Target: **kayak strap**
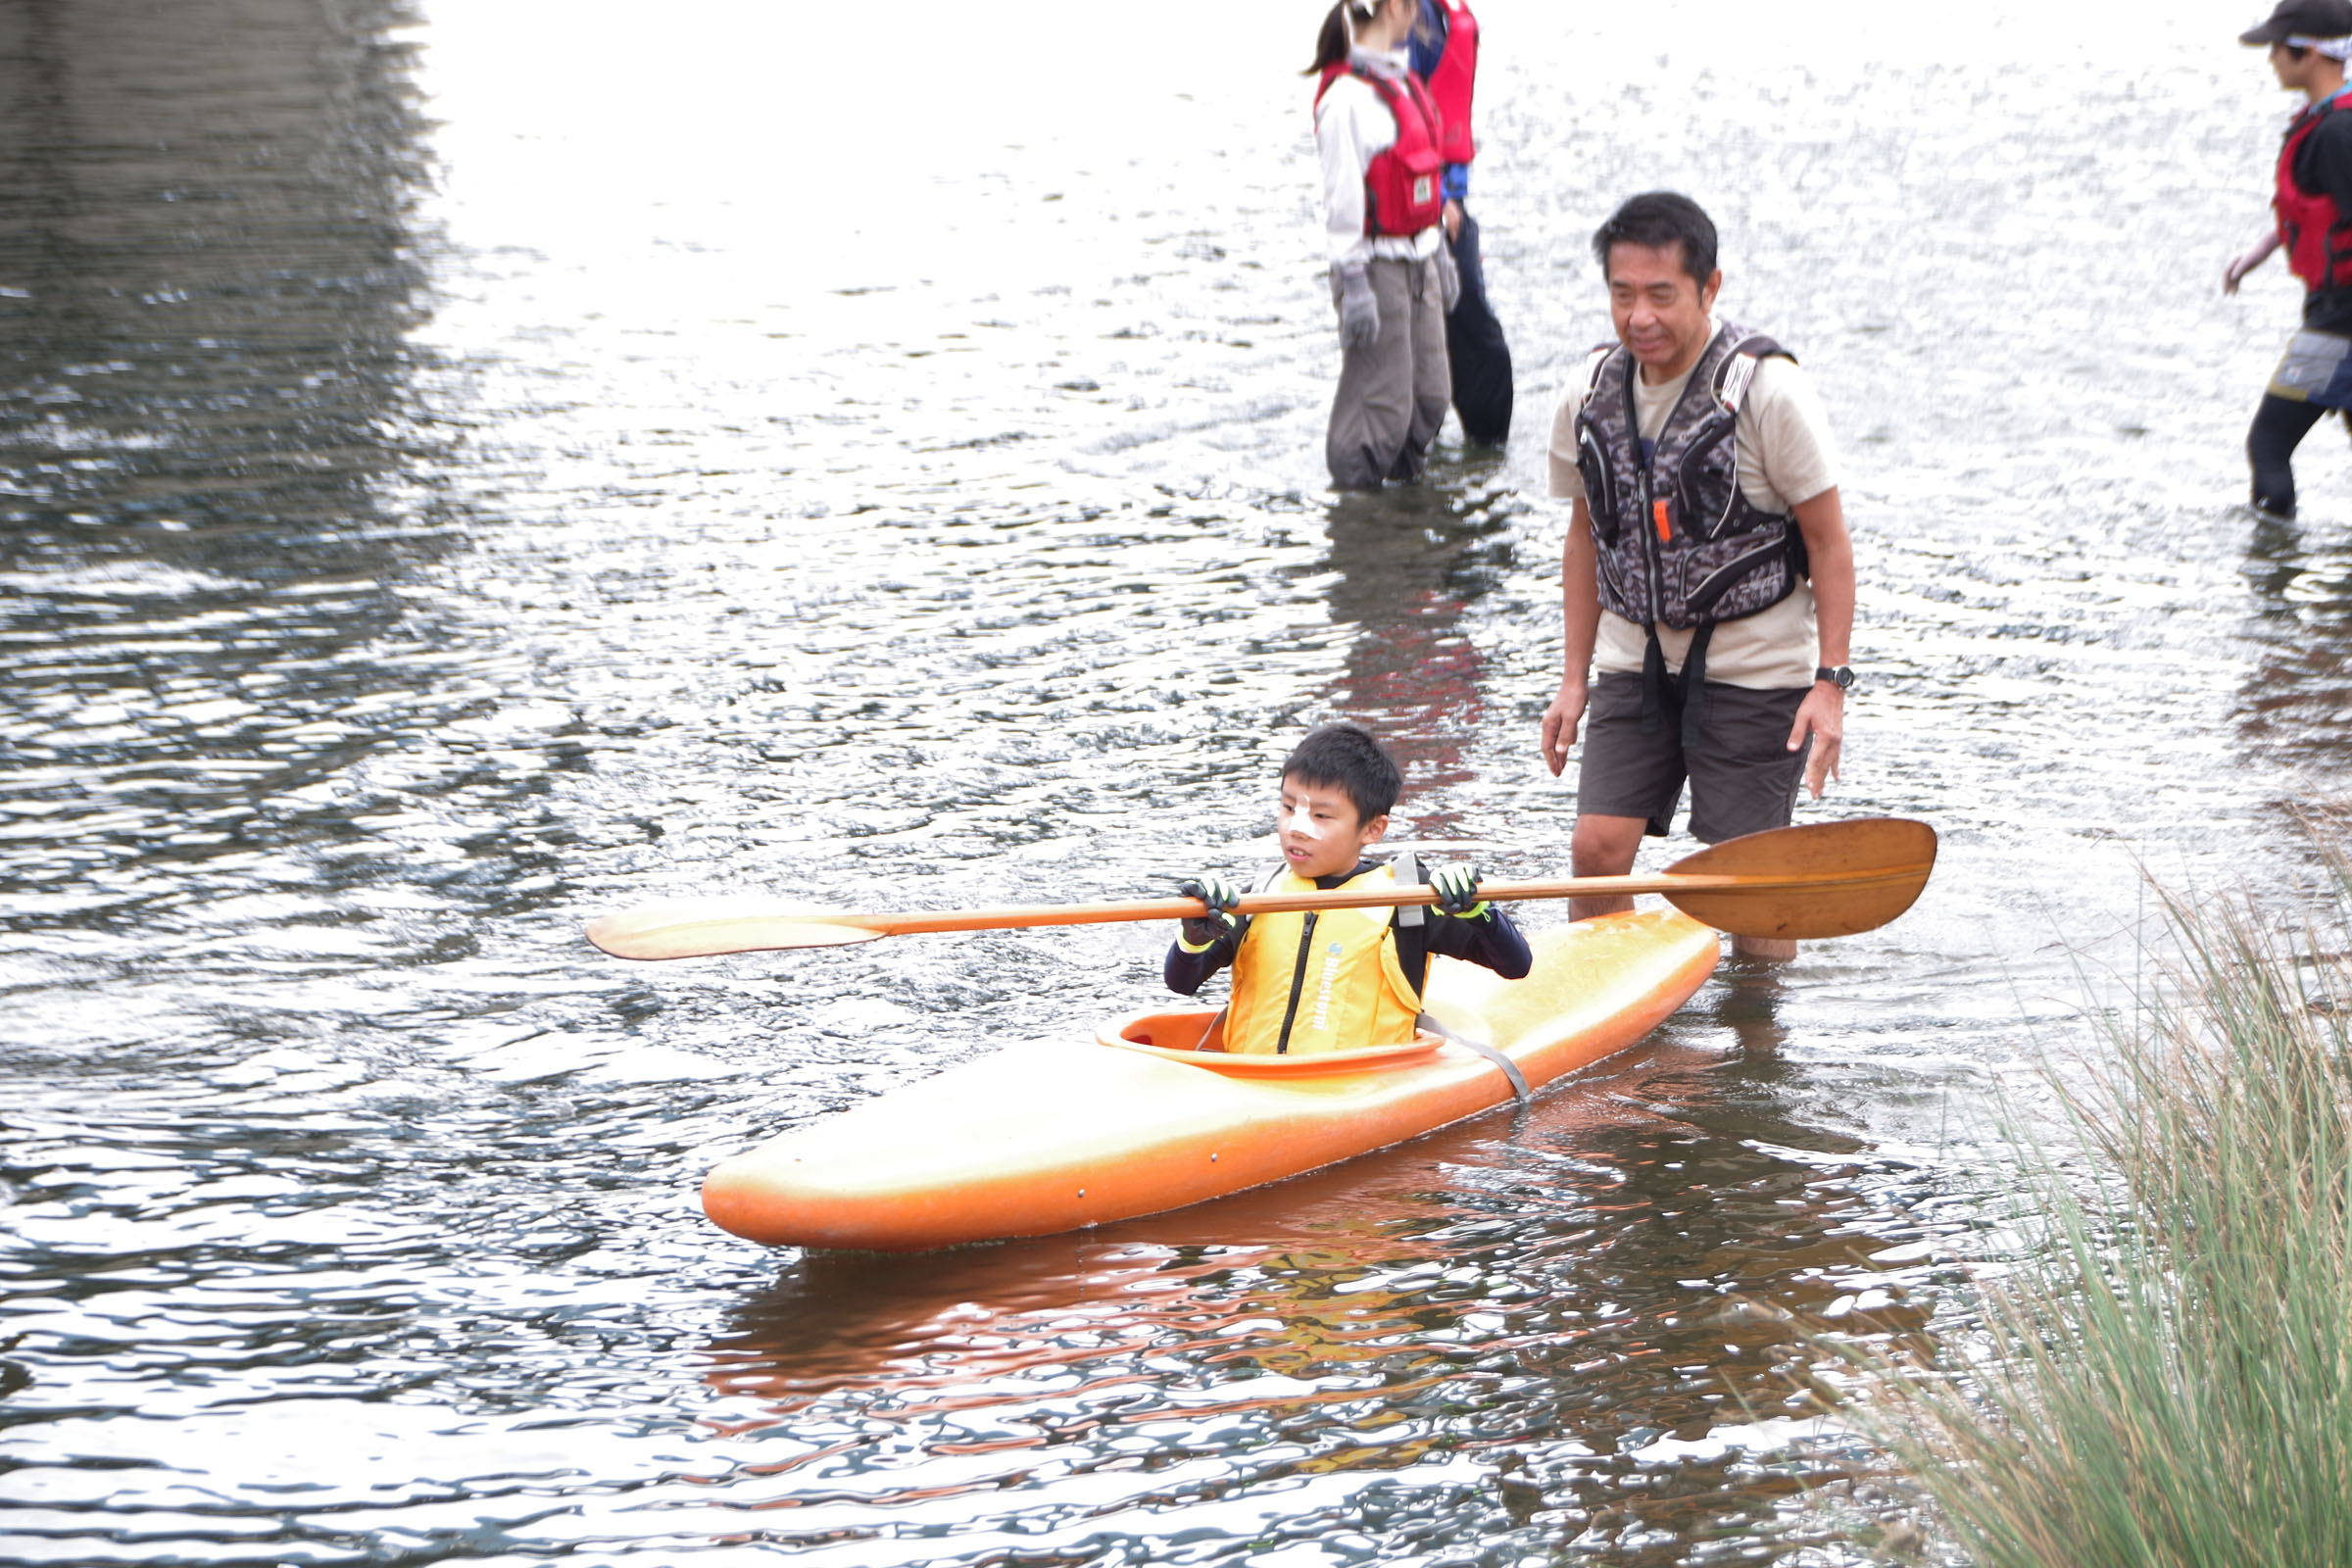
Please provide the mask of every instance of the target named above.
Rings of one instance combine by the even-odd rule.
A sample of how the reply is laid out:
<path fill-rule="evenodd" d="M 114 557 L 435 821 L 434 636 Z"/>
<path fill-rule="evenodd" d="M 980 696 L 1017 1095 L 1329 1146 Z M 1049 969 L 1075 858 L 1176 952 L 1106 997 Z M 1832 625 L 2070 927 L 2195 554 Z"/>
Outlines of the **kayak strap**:
<path fill-rule="evenodd" d="M 1516 1100 L 1523 1105 L 1532 1102 L 1532 1092 L 1519 1066 L 1506 1054 L 1483 1042 L 1446 1029 L 1425 1011 L 1417 1018 L 1417 1026 L 1478 1054 L 1494 1064 L 1506 1077 Z"/>

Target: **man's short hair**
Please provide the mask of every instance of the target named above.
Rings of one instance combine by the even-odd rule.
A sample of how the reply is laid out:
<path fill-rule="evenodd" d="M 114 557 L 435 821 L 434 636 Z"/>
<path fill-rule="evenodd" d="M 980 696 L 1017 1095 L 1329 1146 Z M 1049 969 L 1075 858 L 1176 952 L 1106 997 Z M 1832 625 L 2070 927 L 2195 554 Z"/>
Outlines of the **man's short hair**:
<path fill-rule="evenodd" d="M 1359 813 L 1359 825 L 1391 813 L 1401 788 L 1401 775 L 1396 763 L 1368 732 L 1352 723 L 1330 723 L 1311 730 L 1284 761 L 1281 777 L 1319 787 L 1338 789 L 1348 798 Z"/>
<path fill-rule="evenodd" d="M 1630 198 L 1593 233 L 1593 251 L 1606 275 L 1611 248 L 1620 243 L 1662 249 L 1679 244 L 1684 270 L 1702 287 L 1717 269 L 1718 240 L 1715 226 L 1702 209 L 1689 197 L 1672 191 L 1651 191 Z"/>

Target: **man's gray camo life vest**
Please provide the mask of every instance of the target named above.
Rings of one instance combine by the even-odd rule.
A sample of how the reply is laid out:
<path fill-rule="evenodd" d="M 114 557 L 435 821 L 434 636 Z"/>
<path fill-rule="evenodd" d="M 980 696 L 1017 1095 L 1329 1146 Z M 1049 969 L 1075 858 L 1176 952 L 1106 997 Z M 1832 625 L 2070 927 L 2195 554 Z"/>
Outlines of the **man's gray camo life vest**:
<path fill-rule="evenodd" d="M 1808 572 L 1802 536 L 1792 516 L 1758 510 L 1744 498 L 1738 481 L 1737 415 L 1762 357 L 1793 358 L 1772 340 L 1727 322 L 1701 352 L 1645 463 L 1634 400 L 1633 377 L 1639 366 L 1621 344 L 1595 363 L 1577 420 L 1578 461 L 1595 537 L 1600 604 L 1636 623 L 1689 629 L 1755 613 L 1786 599 Z"/>

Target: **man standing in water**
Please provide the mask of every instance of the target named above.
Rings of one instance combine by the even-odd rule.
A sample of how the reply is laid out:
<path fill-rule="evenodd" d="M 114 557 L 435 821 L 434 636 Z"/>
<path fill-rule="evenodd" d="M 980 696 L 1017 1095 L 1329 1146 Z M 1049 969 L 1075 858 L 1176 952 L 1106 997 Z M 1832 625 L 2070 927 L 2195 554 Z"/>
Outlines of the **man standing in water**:
<path fill-rule="evenodd" d="M 2296 504 L 2290 459 L 2302 439 L 2328 412 L 2352 410 L 2352 113 L 2347 113 L 2345 60 L 2352 55 L 2352 0 L 2281 0 L 2269 20 L 2239 36 L 2243 45 L 2268 47 L 2270 63 L 2281 87 L 2303 93 L 2307 104 L 2289 123 L 2275 171 L 2275 229 L 2226 270 L 2223 291 L 2233 294 L 2244 276 L 2281 246 L 2288 251 L 2288 267 L 2307 288 L 2301 323 L 2261 401 L 2247 438 L 2254 508 L 2277 517 L 2292 517 Z"/>
<path fill-rule="evenodd" d="M 1577 876 L 1628 873 L 1643 834 L 1663 837 L 1689 780 L 1691 834 L 1706 843 L 1788 824 L 1800 777 L 1817 798 L 1838 769 L 1856 587 L 1825 412 L 1791 357 L 1772 340 L 1712 316 L 1721 281 L 1714 224 L 1688 196 L 1656 191 L 1629 199 L 1595 233 L 1618 343 L 1593 352 L 1557 406 L 1549 448 L 1552 494 L 1574 499 L 1562 562 L 1566 667 L 1542 723 L 1541 750 L 1555 776 L 1584 726 L 1572 865 Z M 1763 959 L 1793 956 L 1794 942 L 1738 937 L 1734 951 Z M 1574 901 L 1577 918 L 1632 906 L 1629 899 Z"/>

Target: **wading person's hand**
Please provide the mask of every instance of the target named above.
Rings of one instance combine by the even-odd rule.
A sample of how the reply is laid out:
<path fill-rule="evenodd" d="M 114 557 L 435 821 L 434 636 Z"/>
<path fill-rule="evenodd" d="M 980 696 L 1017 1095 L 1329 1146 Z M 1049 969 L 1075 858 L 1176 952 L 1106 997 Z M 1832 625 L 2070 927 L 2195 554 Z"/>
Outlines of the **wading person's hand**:
<path fill-rule="evenodd" d="M 1366 348 L 1378 338 L 1380 327 L 1380 314 L 1365 263 L 1336 264 L 1333 270 L 1338 299 L 1341 339 L 1345 349 Z"/>
<path fill-rule="evenodd" d="M 2280 240 L 2275 229 L 2249 250 L 2230 263 L 2225 271 L 2222 291 L 2227 295 L 2235 295 L 2244 277 L 2261 265 L 2279 247 Z"/>

